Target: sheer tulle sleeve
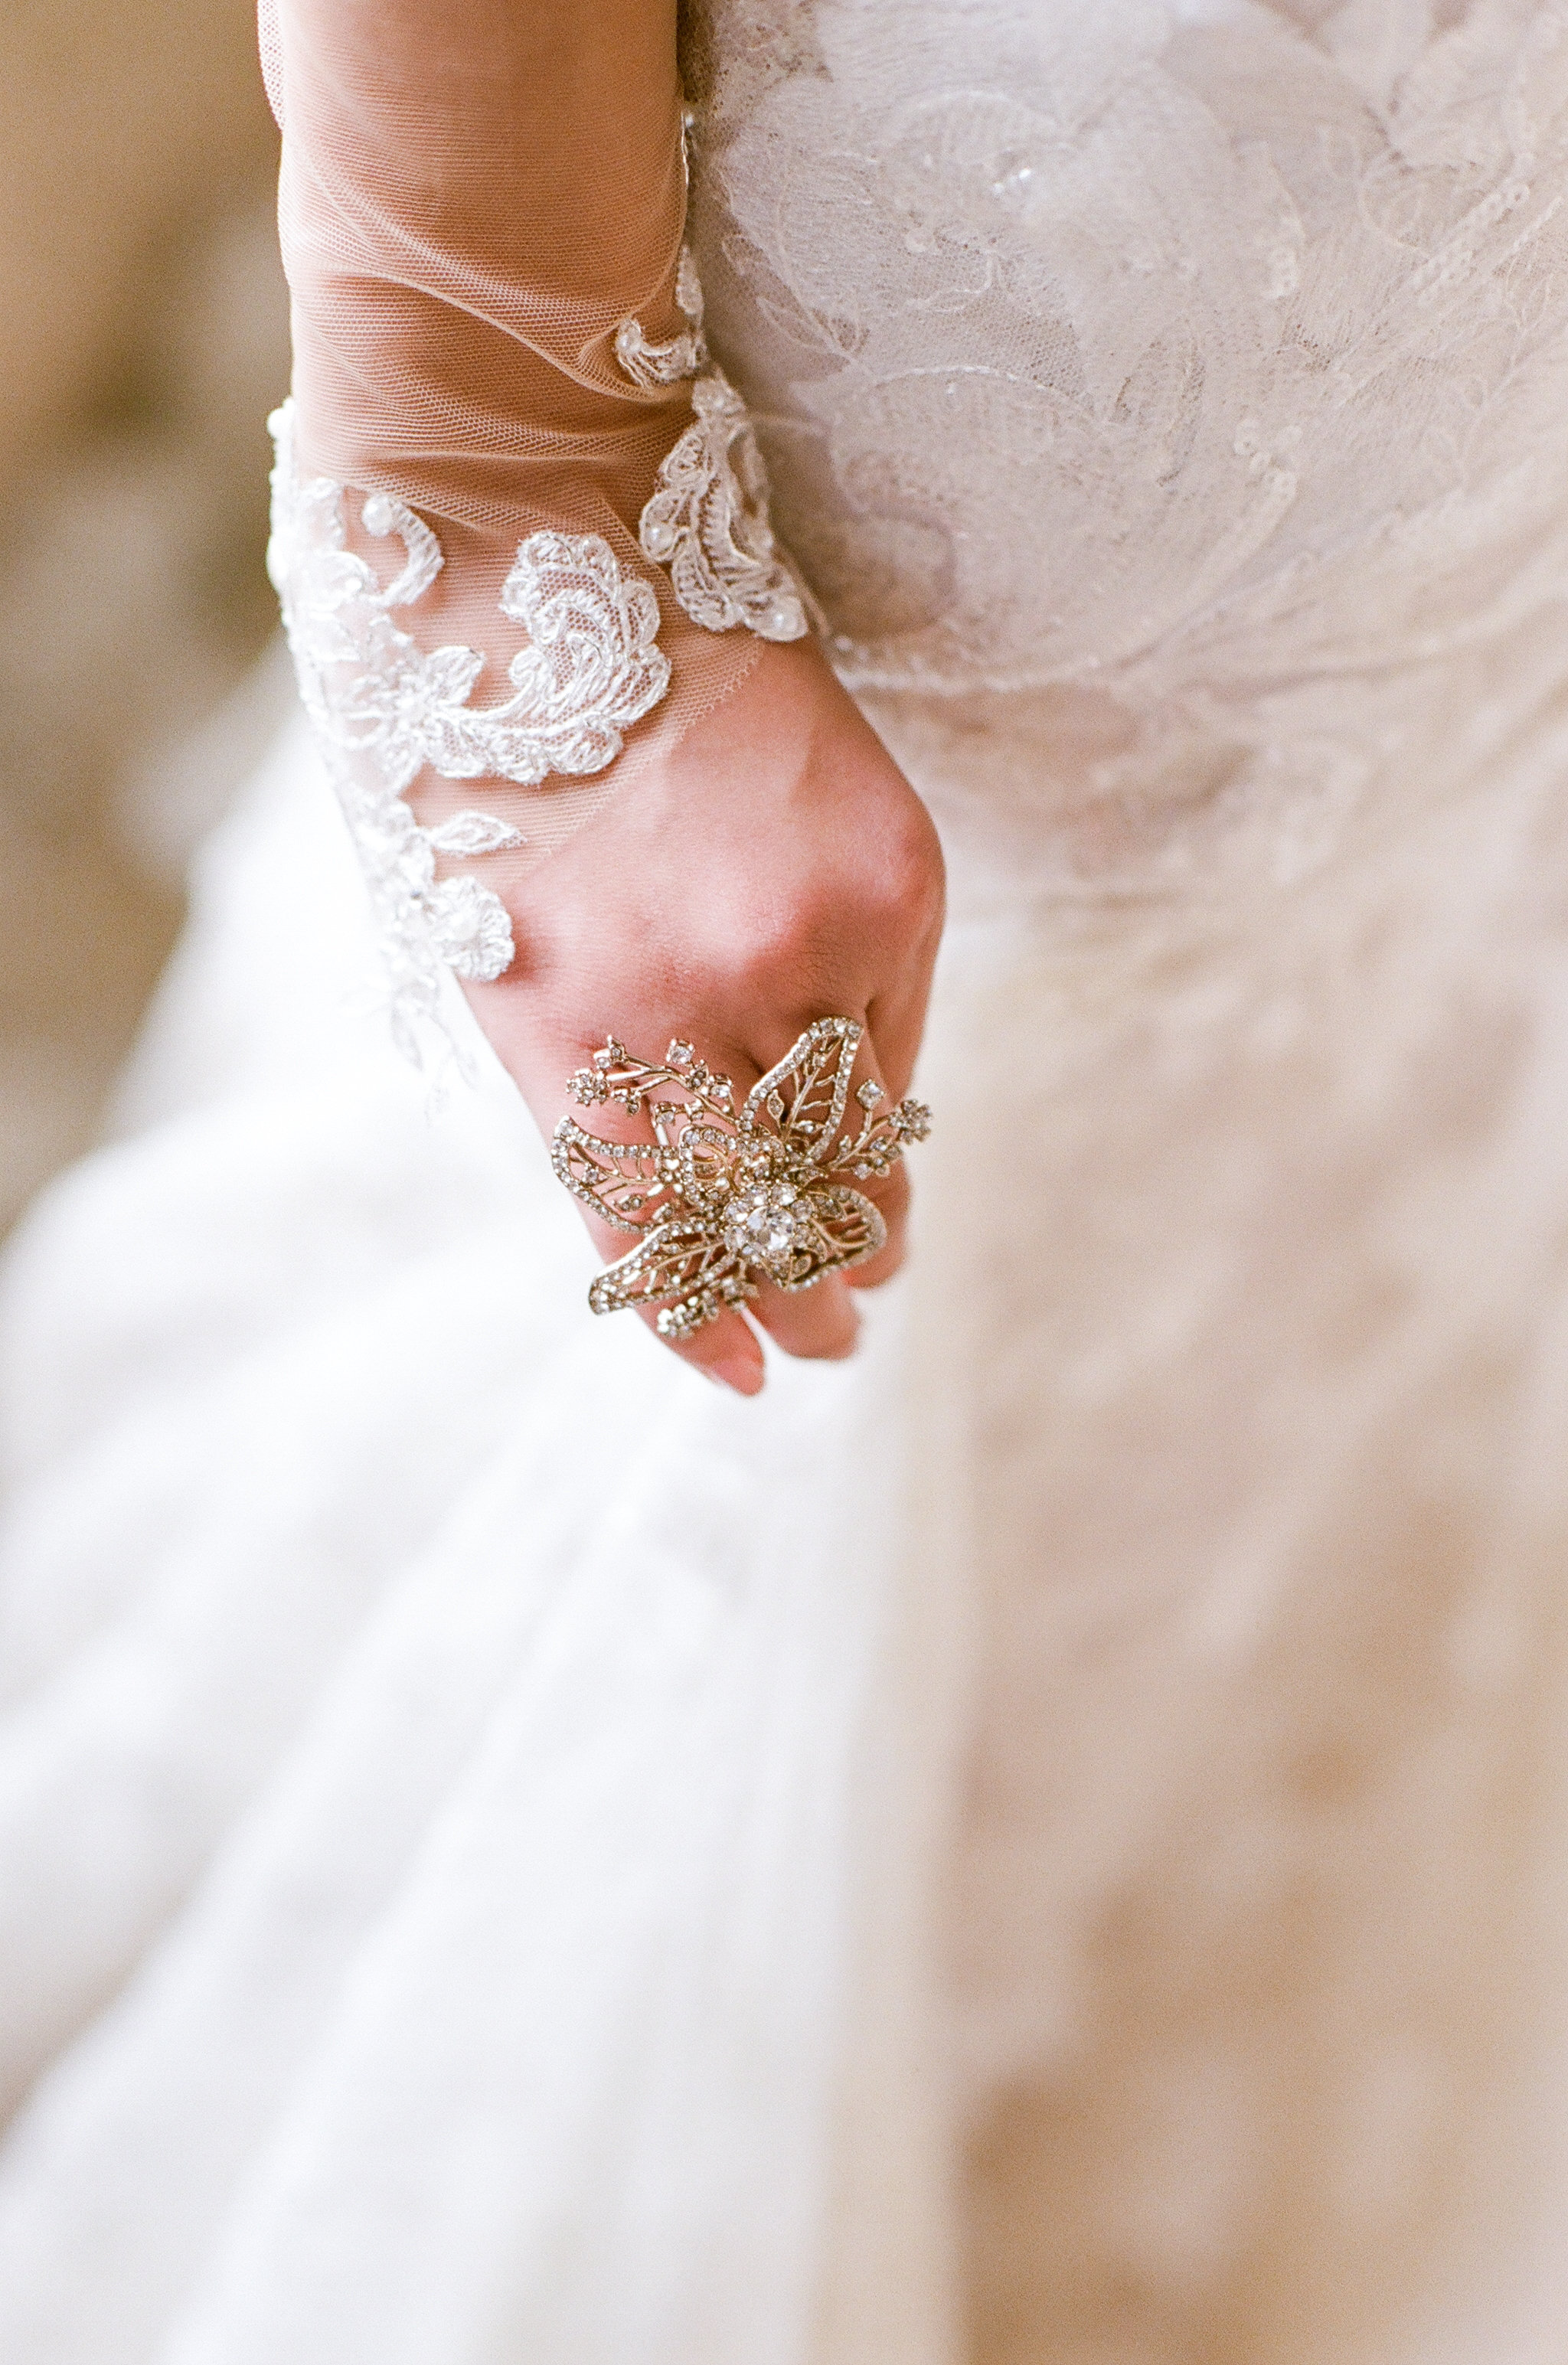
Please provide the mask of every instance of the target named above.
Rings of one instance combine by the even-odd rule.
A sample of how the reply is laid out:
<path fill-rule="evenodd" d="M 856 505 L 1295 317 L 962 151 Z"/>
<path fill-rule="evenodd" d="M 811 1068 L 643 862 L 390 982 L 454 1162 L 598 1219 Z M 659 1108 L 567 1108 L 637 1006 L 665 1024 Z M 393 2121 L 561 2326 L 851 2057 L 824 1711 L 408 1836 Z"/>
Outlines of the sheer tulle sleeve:
<path fill-rule="evenodd" d="M 442 961 L 475 979 L 499 976 L 512 958 L 511 925 L 496 890 L 626 790 L 747 669 L 758 636 L 790 639 L 806 629 L 800 593 L 767 528 L 766 488 L 744 407 L 704 351 L 700 288 L 682 248 L 686 190 L 674 0 L 262 0 L 263 65 L 284 135 L 279 226 L 294 308 L 295 393 L 278 417 L 272 565 L 308 709 L 376 893 L 405 1033 L 438 1014 Z M 483 810 L 447 786 L 481 781 Z"/>

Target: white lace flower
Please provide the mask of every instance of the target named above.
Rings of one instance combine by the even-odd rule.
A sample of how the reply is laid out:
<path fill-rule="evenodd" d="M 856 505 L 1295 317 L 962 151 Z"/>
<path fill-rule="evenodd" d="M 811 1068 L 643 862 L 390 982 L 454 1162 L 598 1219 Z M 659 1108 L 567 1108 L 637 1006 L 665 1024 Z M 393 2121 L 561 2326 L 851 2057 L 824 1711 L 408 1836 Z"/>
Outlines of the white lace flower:
<path fill-rule="evenodd" d="M 516 696 L 485 718 L 508 761 L 483 765 L 519 780 L 538 780 L 549 771 L 578 776 L 601 770 L 622 751 L 623 730 L 660 701 L 669 683 L 670 663 L 656 644 L 660 614 L 656 595 L 647 582 L 624 577 L 609 544 L 600 536 L 540 532 L 522 542 L 499 599 L 503 611 L 527 627 L 531 639 L 509 667 Z M 453 746 L 450 777 L 463 777 L 461 739 Z"/>
<path fill-rule="evenodd" d="M 424 900 L 433 939 L 439 954 L 459 976 L 476 981 L 489 981 L 502 974 L 512 959 L 514 948 L 509 917 L 496 896 L 472 877 L 459 876 L 435 884 Z"/>

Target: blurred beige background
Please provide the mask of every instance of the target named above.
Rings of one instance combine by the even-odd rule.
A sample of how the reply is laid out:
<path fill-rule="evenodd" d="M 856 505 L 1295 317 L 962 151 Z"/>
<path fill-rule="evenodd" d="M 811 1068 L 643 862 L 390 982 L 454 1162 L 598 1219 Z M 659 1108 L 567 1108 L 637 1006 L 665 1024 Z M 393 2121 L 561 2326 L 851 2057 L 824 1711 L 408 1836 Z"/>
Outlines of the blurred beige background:
<path fill-rule="evenodd" d="M 0 1228 L 54 1168 L 91 1140 L 110 1082 L 180 923 L 182 877 L 191 845 L 221 806 L 287 698 L 285 674 L 268 651 L 276 611 L 263 571 L 268 451 L 263 418 L 287 382 L 286 311 L 273 231 L 275 137 L 260 84 L 252 0 L 8 0 L 0 16 Z"/>

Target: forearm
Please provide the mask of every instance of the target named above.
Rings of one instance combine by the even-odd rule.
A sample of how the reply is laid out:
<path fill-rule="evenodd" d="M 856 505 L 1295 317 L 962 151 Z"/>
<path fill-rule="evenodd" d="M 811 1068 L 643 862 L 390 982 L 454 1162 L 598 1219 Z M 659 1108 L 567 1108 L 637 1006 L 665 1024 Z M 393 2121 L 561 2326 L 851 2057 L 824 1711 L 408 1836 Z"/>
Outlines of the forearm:
<path fill-rule="evenodd" d="M 680 327 L 673 295 L 686 200 L 672 0 L 276 0 L 276 79 L 286 135 L 279 218 L 293 302 L 300 455 L 308 467 L 475 527 L 517 535 L 576 505 L 591 482 L 633 533 L 662 460 L 689 414 L 686 388 L 640 388 L 616 363 L 615 330 L 629 316 L 662 338 Z"/>
<path fill-rule="evenodd" d="M 293 300 L 296 392 L 281 427 L 273 563 L 308 707 L 373 879 L 393 960 L 427 1019 L 437 1018 L 441 959 L 469 978 L 499 975 L 514 947 L 500 898 L 734 686 L 753 663 L 750 629 L 785 638 L 805 629 L 799 601 L 776 562 L 734 549 L 749 603 L 701 608 L 662 569 L 675 538 L 647 526 L 663 473 L 693 429 L 691 379 L 705 359 L 680 267 L 686 177 L 672 0 L 272 0 L 269 80 L 285 131 L 279 219 Z M 734 430 L 729 420 L 687 517 L 723 521 Z M 484 872 L 458 891 L 445 873 L 476 857 Z"/>

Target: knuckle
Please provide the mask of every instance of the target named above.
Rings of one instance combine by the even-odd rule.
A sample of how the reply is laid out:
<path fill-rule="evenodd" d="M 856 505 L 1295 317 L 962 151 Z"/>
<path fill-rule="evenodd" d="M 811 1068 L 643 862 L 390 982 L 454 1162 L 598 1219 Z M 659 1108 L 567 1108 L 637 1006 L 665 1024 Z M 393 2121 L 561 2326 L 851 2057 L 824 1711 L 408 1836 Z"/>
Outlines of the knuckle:
<path fill-rule="evenodd" d="M 706 981 L 721 1006 L 728 1001 L 792 1009 L 830 998 L 858 972 L 867 948 L 919 942 L 939 926 L 945 900 L 945 875 L 940 842 L 925 809 L 911 792 L 846 846 L 843 841 L 813 860 L 790 866 L 767 886 L 727 902 L 708 917 Z"/>
<path fill-rule="evenodd" d="M 862 882 L 862 895 L 870 911 L 880 921 L 908 933 L 924 929 L 940 913 L 945 892 L 944 866 L 939 839 L 924 807 L 912 797 L 894 822 L 876 838 L 874 854 Z"/>
<path fill-rule="evenodd" d="M 826 899 L 812 892 L 772 903 L 754 914 L 752 924 L 732 948 L 734 981 L 753 996 L 770 1001 L 793 1002 L 803 984 L 813 977 L 834 932 L 834 918 Z"/>

